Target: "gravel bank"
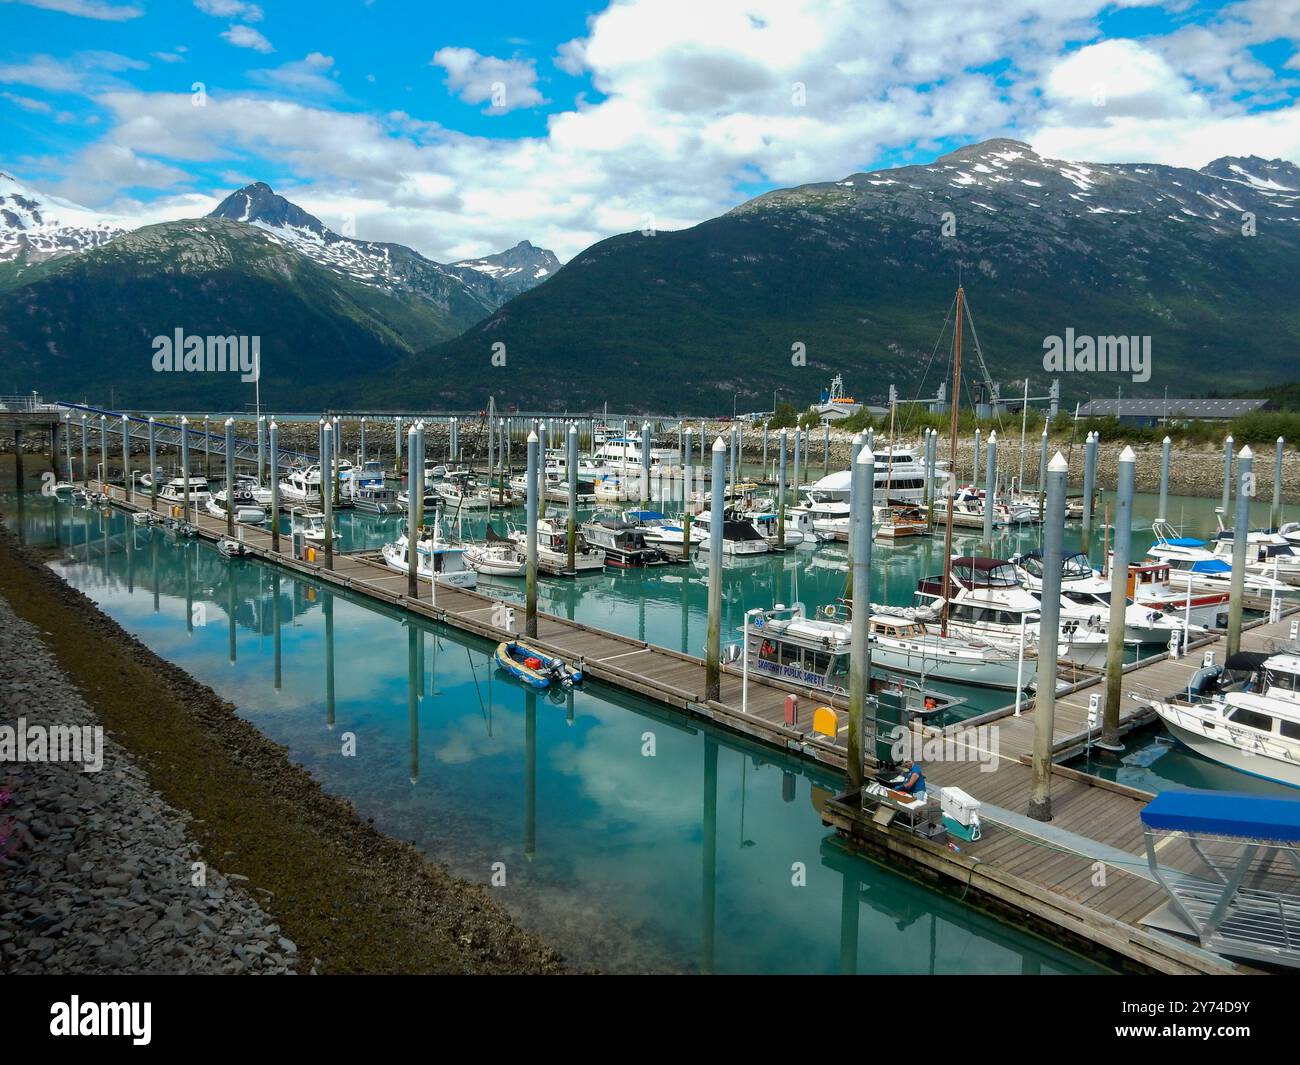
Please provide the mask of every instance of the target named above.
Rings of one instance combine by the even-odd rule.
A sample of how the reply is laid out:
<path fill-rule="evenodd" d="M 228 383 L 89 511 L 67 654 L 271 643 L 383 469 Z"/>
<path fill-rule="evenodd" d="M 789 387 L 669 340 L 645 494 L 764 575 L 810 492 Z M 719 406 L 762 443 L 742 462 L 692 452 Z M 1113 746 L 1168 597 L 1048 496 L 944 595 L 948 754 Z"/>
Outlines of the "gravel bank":
<path fill-rule="evenodd" d="M 414 848 L 376 831 L 346 800 L 324 794 L 314 779 L 210 689 L 148 650 L 0 528 L 0 723 L 58 721 L 106 726 L 103 772 L 83 773 L 80 766 L 33 764 L 0 767 L 0 783 L 11 774 L 13 795 L 0 815 L 14 817 L 13 852 L 0 869 L 0 933 L 12 972 L 218 972 L 553 973 L 565 970 L 561 957 L 537 936 L 521 929 L 485 887 L 463 882 Z M 207 862 L 203 891 L 190 885 L 195 861 Z"/>

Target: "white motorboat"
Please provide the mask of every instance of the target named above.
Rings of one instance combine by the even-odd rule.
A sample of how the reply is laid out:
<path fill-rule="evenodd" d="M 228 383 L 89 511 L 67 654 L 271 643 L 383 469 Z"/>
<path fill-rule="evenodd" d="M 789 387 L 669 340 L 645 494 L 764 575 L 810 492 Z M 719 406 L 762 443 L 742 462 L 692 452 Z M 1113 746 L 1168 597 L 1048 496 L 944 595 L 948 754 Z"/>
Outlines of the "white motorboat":
<path fill-rule="evenodd" d="M 744 651 L 749 669 L 795 686 L 838 695 L 847 695 L 849 682 L 851 625 L 841 621 L 805 617 L 802 606 L 788 608 L 779 606 L 764 613 L 760 623 L 754 618 L 745 627 L 746 635 Z M 909 676 L 904 676 L 876 657 L 876 637 L 868 636 L 872 643 L 871 689 L 873 693 L 885 690 L 901 692 L 909 711 L 924 716 L 952 708 L 964 701 L 926 690 Z"/>
<path fill-rule="evenodd" d="M 896 539 L 924 535 L 928 532 L 928 523 L 917 507 L 878 504 L 873 509 L 874 536 L 884 539 Z"/>
<path fill-rule="evenodd" d="M 1141 606 L 1175 614 L 1194 625 L 1217 628 L 1226 626 L 1220 624 L 1221 618 L 1229 609 L 1230 594 L 1225 590 L 1194 592 L 1187 587 L 1177 588 L 1170 582 L 1170 566 L 1164 563 L 1142 565 L 1130 564 L 1128 587 L 1130 597 Z"/>
<path fill-rule="evenodd" d="M 1157 539 L 1146 551 L 1150 562 L 1168 564 L 1170 583 L 1185 590 L 1189 588 L 1194 592 L 1230 591 L 1232 575 L 1232 564 L 1209 550 L 1205 541 L 1193 538 L 1179 537 L 1168 523 L 1157 521 L 1152 527 Z M 1243 575 L 1243 585 L 1247 593 L 1261 596 L 1284 595 L 1295 591 L 1289 584 L 1271 577 L 1248 572 Z"/>
<path fill-rule="evenodd" d="M 397 491 L 381 483 L 377 485 L 365 485 L 358 487 L 352 496 L 353 506 L 359 511 L 384 515 L 402 513 L 405 509 L 405 501 L 399 500 Z M 426 506 L 430 505 L 426 499 Z"/>
<path fill-rule="evenodd" d="M 616 514 L 597 514 L 581 526 L 582 533 L 588 543 L 604 551 L 604 564 L 622 568 L 629 568 L 664 564 L 668 559 L 663 548 L 651 545 L 638 525 Z"/>
<path fill-rule="evenodd" d="M 487 509 L 491 508 L 491 498 L 487 490 L 479 487 L 472 474 L 464 472 L 450 474 L 433 488 L 434 493 L 441 498 L 443 504 L 448 511 Z"/>
<path fill-rule="evenodd" d="M 1023 636 L 1027 652 L 1037 648 L 1039 600 L 1021 585 L 1019 572 L 1009 561 L 977 556 L 963 556 L 952 560 L 950 585 L 945 592 L 942 574 L 924 577 L 917 583 L 913 606 L 920 608 L 930 607 L 935 617 L 941 616 L 946 597 L 949 631 L 990 642 L 1009 650 L 1017 649 Z M 1061 618 L 1057 657 L 1079 665 L 1100 668 L 1105 666 L 1108 636 L 1088 619 Z"/>
<path fill-rule="evenodd" d="M 1300 657 L 1294 653 L 1243 652 L 1228 658 L 1222 669 L 1210 661 L 1194 675 L 1186 688 L 1152 702 L 1152 707 L 1172 734 L 1199 754 L 1238 771 L 1300 788 Z"/>
<path fill-rule="evenodd" d="M 241 500 L 240 496 L 236 493 L 234 520 L 242 524 L 251 525 L 260 525 L 266 520 L 266 511 L 258 504 Z M 226 494 L 224 488 L 207 499 L 205 506 L 207 513 L 224 521 L 227 517 Z"/>
<path fill-rule="evenodd" d="M 474 588 L 477 582 L 477 573 L 466 565 L 463 548 L 453 545 L 442 539 L 436 531 L 427 531 L 418 538 L 416 548 L 417 578 L 426 581 L 434 581 L 441 585 L 464 588 Z M 385 544 L 382 553 L 386 563 L 390 568 L 403 573 L 409 573 L 408 537 L 402 533 L 396 542 Z"/>
<path fill-rule="evenodd" d="M 767 553 L 771 548 L 765 534 L 755 527 L 753 523 L 739 516 L 737 512 L 728 508 L 724 513 L 722 532 L 722 554 L 730 556 L 746 556 Z M 698 527 L 705 537 L 700 543 L 700 551 L 711 550 L 712 514 L 706 510 L 696 518 L 693 524 Z"/>
<path fill-rule="evenodd" d="M 639 431 L 631 431 L 626 436 L 607 435 L 593 454 L 593 461 L 617 475 L 631 475 L 637 478 L 646 467 Z M 676 476 L 680 468 L 681 454 L 674 448 L 654 448 L 652 442 L 649 454 L 649 470 L 652 478 Z"/>
<path fill-rule="evenodd" d="M 299 502 L 320 505 L 321 465 L 317 463 L 292 470 L 290 474 L 280 482 L 280 493 L 283 499 L 292 503 Z M 335 474 L 339 482 L 339 505 L 350 505 L 350 496 L 357 472 L 356 468 L 349 460 L 341 459 L 336 464 Z"/>
<path fill-rule="evenodd" d="M 797 513 L 792 510 L 787 512 L 784 530 L 784 546 L 788 548 L 797 547 L 807 543 L 811 544 L 816 542 L 813 537 L 811 520 L 806 513 Z M 778 527 L 779 523 L 779 514 L 771 510 L 749 510 L 741 513 L 740 517 L 751 524 L 764 538 L 772 549 L 778 548 L 780 539 Z"/>
<path fill-rule="evenodd" d="M 526 554 L 520 551 L 519 546 L 508 537 L 501 537 L 489 524 L 485 542 L 465 545 L 464 556 L 468 565 L 480 574 L 503 577 L 525 577 L 527 564 Z"/>
<path fill-rule="evenodd" d="M 1246 556 L 1246 573 L 1278 579 L 1292 586 L 1300 585 L 1300 550 L 1281 534 L 1251 530 L 1247 533 Z M 1209 546 L 1213 554 L 1232 565 L 1233 556 L 1234 530 L 1224 529 L 1220 520 L 1220 528 L 1216 536 Z"/>
<path fill-rule="evenodd" d="M 678 557 L 682 557 L 685 534 L 684 520 L 676 518 L 670 518 L 658 511 L 631 509 L 624 512 L 624 517 L 636 525 L 644 535 L 646 542 Z M 693 519 L 690 534 L 690 543 L 693 554 L 708 536 Z"/>
<path fill-rule="evenodd" d="M 793 508 L 786 513 L 795 515 L 797 521 L 807 520 L 815 532 L 842 542 L 848 542 L 850 535 L 850 508 L 847 500 L 824 498 L 815 493 L 809 493 L 806 503 L 802 506 Z"/>
<path fill-rule="evenodd" d="M 323 545 L 325 537 L 325 530 L 324 513 L 309 507 L 295 507 L 290 509 L 291 533 L 300 533 L 305 541 L 314 545 Z"/>
<path fill-rule="evenodd" d="M 1078 552 L 1063 559 L 1061 582 L 1061 618 L 1085 621 L 1092 626 L 1109 633 L 1111 582 L 1095 574 L 1087 554 Z M 1204 635 L 1204 629 L 1197 624 L 1187 625 L 1184 618 L 1173 611 L 1132 601 L 1126 603 L 1124 641 L 1131 644 L 1146 645 L 1167 645 L 1176 632 L 1186 641 Z M 1012 557 L 1009 561 L 1017 568 L 1023 585 L 1041 602 L 1042 576 L 1042 552 L 1035 549 Z M 1132 587 L 1133 579 L 1131 574 L 1127 586 Z"/>
<path fill-rule="evenodd" d="M 924 461 L 919 457 L 915 448 L 901 444 L 890 447 L 887 441 L 876 441 L 873 447 L 875 501 L 880 504 L 899 503 L 920 504 L 926 499 L 925 483 L 926 473 Z M 813 483 L 802 487 L 800 491 L 818 500 L 848 502 L 851 488 L 851 470 L 841 470 L 832 472 Z M 949 480 L 946 469 L 937 468 L 931 490 L 931 499 L 938 498 Z"/>
<path fill-rule="evenodd" d="M 158 501 L 170 504 L 183 505 L 186 497 L 186 480 L 183 476 L 169 479 L 159 488 Z M 190 475 L 188 486 L 188 499 L 191 507 L 200 506 L 206 503 L 211 493 L 208 478 Z"/>

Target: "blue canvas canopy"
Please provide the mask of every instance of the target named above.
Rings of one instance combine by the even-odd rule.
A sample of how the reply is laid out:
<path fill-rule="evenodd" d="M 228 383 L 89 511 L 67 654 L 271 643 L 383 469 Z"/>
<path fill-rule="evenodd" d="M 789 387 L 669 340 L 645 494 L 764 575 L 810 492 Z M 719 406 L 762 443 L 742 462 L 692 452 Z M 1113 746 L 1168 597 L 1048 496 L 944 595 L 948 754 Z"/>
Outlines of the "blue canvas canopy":
<path fill-rule="evenodd" d="M 1165 541 L 1169 546 L 1186 547 L 1198 547 L 1202 548 L 1206 546 L 1205 541 L 1193 538 L 1173 538 Z"/>
<path fill-rule="evenodd" d="M 1140 812 L 1143 823 L 1152 829 L 1251 839 L 1300 842 L 1300 800 L 1235 793 L 1191 790 L 1162 792 Z"/>

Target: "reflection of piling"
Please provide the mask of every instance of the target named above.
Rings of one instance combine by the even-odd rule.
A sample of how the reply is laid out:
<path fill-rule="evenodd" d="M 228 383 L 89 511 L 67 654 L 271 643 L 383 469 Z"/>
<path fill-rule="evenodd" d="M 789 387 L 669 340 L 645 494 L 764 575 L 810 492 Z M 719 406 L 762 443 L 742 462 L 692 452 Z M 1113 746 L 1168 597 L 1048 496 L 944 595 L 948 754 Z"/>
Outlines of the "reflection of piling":
<path fill-rule="evenodd" d="M 1029 817 L 1042 821 L 1052 820 L 1051 777 L 1059 636 L 1065 498 L 1068 464 L 1059 451 L 1048 465 L 1046 510 L 1043 532 L 1043 567 L 1037 661 L 1031 796 L 1027 811 Z"/>
<path fill-rule="evenodd" d="M 720 696 L 720 633 L 722 602 L 721 595 L 724 498 L 723 486 L 725 474 L 726 445 L 720 435 L 715 441 L 712 451 L 712 480 L 709 539 L 709 555 L 708 606 L 706 646 L 706 700 L 718 700 Z"/>
<path fill-rule="evenodd" d="M 702 904 L 701 908 L 702 942 L 701 971 L 705 974 L 713 973 L 714 966 L 716 915 L 717 831 L 718 744 L 710 735 L 706 734 L 704 740 L 704 765 L 702 838 Z"/>
<path fill-rule="evenodd" d="M 101 453 L 100 479 L 102 488 L 108 483 L 108 456 L 109 452 L 108 441 L 107 416 L 101 415 L 100 421 Z"/>
<path fill-rule="evenodd" d="M 270 476 L 271 506 L 270 513 L 272 552 L 278 552 L 280 548 L 280 519 L 279 452 L 278 427 L 276 421 L 271 421 L 269 428 Z"/>
<path fill-rule="evenodd" d="M 319 590 L 322 598 L 322 613 L 324 619 L 327 725 L 331 730 L 335 723 L 335 708 L 334 628 L 333 615 L 333 593 L 327 588 L 323 587 Z"/>
<path fill-rule="evenodd" d="M 536 854 L 537 749 L 536 690 L 530 687 L 525 691 L 525 839 L 524 852 L 526 857 L 531 860 Z"/>
<path fill-rule="evenodd" d="M 1237 503 L 1233 529 L 1231 578 L 1228 629 L 1226 639 L 1226 654 L 1230 656 L 1240 652 L 1243 611 L 1244 583 L 1246 566 L 1250 503 L 1254 492 L 1253 453 L 1248 445 L 1243 447 L 1238 456 L 1237 473 Z"/>
<path fill-rule="evenodd" d="M 851 866 L 847 864 L 841 875 L 840 968 L 841 975 L 853 975 L 857 973 L 860 905 L 860 879 L 850 871 Z"/>
<path fill-rule="evenodd" d="M 1282 472 L 1284 449 L 1284 437 L 1278 436 L 1276 443 L 1276 450 L 1274 468 L 1274 477 L 1272 501 L 1270 512 L 1270 528 L 1275 530 L 1279 528 L 1281 523 L 1281 501 L 1283 477 Z"/>
<path fill-rule="evenodd" d="M 278 692 L 282 686 L 282 645 L 280 612 L 281 604 L 280 574 L 278 567 L 272 567 L 272 616 L 273 638 L 273 681 L 274 687 Z"/>
<path fill-rule="evenodd" d="M 538 437 L 536 432 L 530 432 L 527 441 L 527 461 L 526 484 L 527 488 L 526 533 L 527 554 L 526 560 L 526 635 L 535 638 L 537 634 L 537 570 L 538 548 Z"/>
<path fill-rule="evenodd" d="M 418 738 L 419 734 L 419 698 L 423 683 L 420 669 L 418 650 L 422 635 L 413 623 L 408 622 L 408 697 L 407 701 L 408 717 L 408 778 L 413 785 L 418 781 L 419 769 Z"/>
<path fill-rule="evenodd" d="M 227 418 L 224 424 L 225 436 L 225 479 L 226 501 L 226 530 L 228 536 L 233 536 L 234 532 L 235 497 L 234 484 L 234 425 L 233 418 Z"/>
<path fill-rule="evenodd" d="M 266 435 L 266 428 L 267 418 L 259 415 L 257 419 L 257 482 L 260 487 L 265 481 Z M 362 419 L 362 431 L 364 435 L 364 419 Z"/>
<path fill-rule="evenodd" d="M 89 479 L 88 458 L 87 416 L 83 414 L 80 420 L 81 429 L 80 436 L 82 478 L 83 488 L 88 488 Z"/>
<path fill-rule="evenodd" d="M 864 447 L 854 461 L 851 474 L 850 540 L 852 552 L 850 566 L 852 580 L 848 735 L 847 742 L 847 769 L 850 788 L 859 788 L 863 785 L 865 703 L 868 697 L 870 670 L 870 653 L 868 639 L 870 620 L 870 566 L 875 470 L 873 452 Z"/>
<path fill-rule="evenodd" d="M 1111 583 L 1105 701 L 1101 740 L 1098 745 L 1108 750 L 1122 750 L 1119 740 L 1120 701 L 1122 696 L 1124 637 L 1128 599 L 1128 581 L 1136 457 L 1131 447 L 1126 446 L 1119 457 L 1112 559 L 1109 564 Z"/>

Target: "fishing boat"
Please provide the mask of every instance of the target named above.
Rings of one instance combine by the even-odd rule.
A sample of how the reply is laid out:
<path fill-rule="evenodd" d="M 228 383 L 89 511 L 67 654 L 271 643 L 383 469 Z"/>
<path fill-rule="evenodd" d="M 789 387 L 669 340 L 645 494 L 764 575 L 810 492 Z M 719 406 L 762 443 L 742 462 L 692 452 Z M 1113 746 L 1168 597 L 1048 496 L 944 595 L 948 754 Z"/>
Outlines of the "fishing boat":
<path fill-rule="evenodd" d="M 830 387 L 822 392 L 820 402 L 811 408 L 824 422 L 836 422 L 849 417 L 862 409 L 862 405 L 851 396 L 845 395 L 842 375 L 836 374 L 832 380 Z"/>
<path fill-rule="evenodd" d="M 571 570 L 568 564 L 567 524 L 555 515 L 539 518 L 537 526 L 537 554 L 539 571 L 556 575 L 572 575 L 584 573 L 603 572 L 607 559 L 607 554 L 603 547 L 590 542 L 582 529 L 575 530 L 575 542 L 574 565 Z M 526 559 L 527 531 L 522 529 L 511 529 L 508 533 L 509 539 L 515 544 L 520 556 Z"/>
<path fill-rule="evenodd" d="M 315 545 L 323 545 L 325 537 L 324 513 L 306 506 L 290 508 L 291 534 L 300 534 L 306 542 Z"/>
<path fill-rule="evenodd" d="M 549 655 L 543 651 L 518 640 L 501 642 L 496 649 L 494 657 L 498 667 L 511 676 L 532 687 L 543 689 L 556 685 L 567 688 L 582 682 L 584 678 L 580 669 L 570 666 L 561 657 Z"/>
<path fill-rule="evenodd" d="M 474 588 L 477 582 L 477 573 L 466 565 L 463 548 L 444 541 L 436 530 L 423 530 L 416 543 L 416 572 L 419 579 L 443 585 L 462 588 Z M 396 541 L 383 545 L 382 554 L 388 567 L 403 573 L 409 573 L 408 537 L 404 532 Z"/>
<path fill-rule="evenodd" d="M 637 525 L 616 514 L 594 515 L 581 526 L 582 534 L 591 545 L 603 549 L 605 564 L 622 568 L 628 568 L 664 564 L 667 560 L 666 554 L 661 548 L 650 545 Z"/>
<path fill-rule="evenodd" d="M 526 574 L 526 555 L 519 550 L 519 546 L 507 536 L 502 536 L 489 524 L 486 531 L 486 540 L 481 543 L 465 544 L 464 555 L 467 564 L 479 574 L 504 577 L 520 577 Z"/>
<path fill-rule="evenodd" d="M 404 507 L 395 490 L 382 484 L 377 485 L 365 485 L 358 488 L 352 496 L 353 506 L 359 511 L 380 514 L 394 514 L 403 512 Z"/>
<path fill-rule="evenodd" d="M 1239 652 L 1226 660 L 1222 668 L 1209 661 L 1191 679 L 1187 687 L 1151 703 L 1153 709 L 1172 734 L 1197 753 L 1240 772 L 1300 788 L 1300 656 L 1294 653 Z"/>
<path fill-rule="evenodd" d="M 1177 614 L 1191 624 L 1207 627 L 1226 628 L 1226 614 L 1229 608 L 1230 594 L 1226 591 L 1193 592 L 1188 586 L 1178 590 L 1170 581 L 1170 565 L 1163 563 L 1151 564 L 1130 564 L 1128 587 L 1130 597 L 1141 606 Z"/>
<path fill-rule="evenodd" d="M 784 546 L 788 549 L 806 544 L 811 545 L 817 542 L 813 537 L 811 520 L 806 513 L 797 513 L 792 510 L 787 512 L 784 531 Z M 773 510 L 749 510 L 741 512 L 740 517 L 749 523 L 761 534 L 772 549 L 778 548 L 780 538 L 778 534 L 779 514 Z"/>
<path fill-rule="evenodd" d="M 848 695 L 851 625 L 835 620 L 806 618 L 802 606 L 788 608 L 779 606 L 764 613 L 760 624 L 752 622 L 746 626 L 745 651 L 748 668 L 795 686 L 829 694 Z M 924 717 L 953 709 L 965 701 L 925 689 L 916 681 L 893 672 L 875 661 L 873 649 L 871 688 L 873 692 L 887 690 L 903 692 L 905 705 L 911 713 Z"/>
<path fill-rule="evenodd" d="M 729 508 L 724 511 L 724 519 L 721 533 L 722 553 L 729 556 L 746 556 L 766 553 L 771 549 L 767 538 L 749 521 L 740 516 L 738 512 Z M 700 545 L 701 550 L 711 550 L 712 514 L 706 510 L 695 519 L 695 524 L 699 527 L 705 538 Z"/>
<path fill-rule="evenodd" d="M 1040 601 L 1021 585 L 1019 572 L 1009 561 L 986 557 L 961 556 L 949 561 L 946 585 L 942 574 L 924 577 L 917 583 L 913 605 L 918 608 L 929 608 L 935 618 L 942 619 L 946 612 L 946 629 L 971 638 L 984 640 L 1007 649 L 1017 649 L 1023 639 L 1026 649 L 1036 649 Z M 1108 637 L 1093 620 L 1062 617 L 1057 656 L 1078 665 L 1101 668 L 1106 662 Z"/>
<path fill-rule="evenodd" d="M 684 522 L 680 519 L 670 518 L 658 511 L 630 509 L 623 514 L 627 521 L 634 523 L 643 534 L 647 543 L 677 557 L 682 557 L 685 552 L 683 547 L 685 535 Z M 693 521 L 690 534 L 691 553 L 697 550 L 707 537 L 707 532 L 703 530 Z"/>

